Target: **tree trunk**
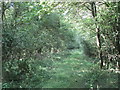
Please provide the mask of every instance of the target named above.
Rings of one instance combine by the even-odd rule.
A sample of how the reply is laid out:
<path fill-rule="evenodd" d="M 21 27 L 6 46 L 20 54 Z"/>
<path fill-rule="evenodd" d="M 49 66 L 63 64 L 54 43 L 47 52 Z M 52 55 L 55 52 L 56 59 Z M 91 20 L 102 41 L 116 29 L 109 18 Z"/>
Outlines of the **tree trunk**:
<path fill-rule="evenodd" d="M 119 15 L 117 19 L 117 30 L 116 43 L 116 47 L 118 51 L 119 57 L 120 55 L 120 14 L 119 16 L 120 12 L 120 0 L 117 5 L 118 5 L 118 9 L 117 12 L 118 10 L 118 15 Z M 118 68 L 120 71 L 120 60 L 118 60 Z M 120 59 L 120 57 L 117 58 Z"/>
<path fill-rule="evenodd" d="M 96 31 L 96 41 L 98 49 L 98 54 L 100 55 L 98 55 L 101 62 L 100 68 L 101 67 L 102 69 L 103 65 L 103 61 L 102 54 L 101 46 L 101 42 L 100 29 L 98 25 L 97 15 L 97 11 L 95 2 L 91 2 L 90 5 L 91 3 L 91 7 L 92 15 L 95 21 Z"/>
<path fill-rule="evenodd" d="M 1 15 L 2 13 L 1 17 L 2 23 L 2 29 L 4 25 L 4 23 L 5 11 L 5 6 L 3 1 L 2 4 L 2 9 L 1 7 L 2 11 Z"/>

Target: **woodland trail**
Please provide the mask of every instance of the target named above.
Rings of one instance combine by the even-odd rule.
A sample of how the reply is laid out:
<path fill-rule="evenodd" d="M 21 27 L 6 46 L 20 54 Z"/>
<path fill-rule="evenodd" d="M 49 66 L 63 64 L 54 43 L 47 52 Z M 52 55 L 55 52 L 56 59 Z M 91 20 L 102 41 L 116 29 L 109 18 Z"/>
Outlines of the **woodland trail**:
<path fill-rule="evenodd" d="M 79 81 L 77 81 L 77 78 L 82 78 L 85 73 L 88 72 L 88 69 L 93 66 L 93 63 L 88 60 L 89 59 L 87 56 L 83 55 L 83 53 L 79 51 L 73 50 L 70 53 L 69 51 L 69 55 L 65 54 L 63 55 L 65 56 L 60 57 L 60 55 L 54 57 L 56 58 L 56 59 L 53 64 L 53 68 L 49 71 L 52 75 L 52 76 L 47 82 L 43 84 L 43 88 L 60 88 L 75 87 L 79 86 Z"/>

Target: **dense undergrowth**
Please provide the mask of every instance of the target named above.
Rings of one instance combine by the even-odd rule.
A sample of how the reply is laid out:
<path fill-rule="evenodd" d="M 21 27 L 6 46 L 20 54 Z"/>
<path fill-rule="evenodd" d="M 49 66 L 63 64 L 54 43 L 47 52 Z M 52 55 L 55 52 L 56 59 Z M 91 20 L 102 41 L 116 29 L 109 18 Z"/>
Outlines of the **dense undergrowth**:
<path fill-rule="evenodd" d="M 44 58 L 44 60 L 36 60 L 30 59 L 27 61 L 26 59 L 26 63 L 29 63 L 29 68 L 28 73 L 24 73 L 24 71 L 19 71 L 19 66 L 20 60 L 19 63 L 16 59 L 16 62 L 12 63 L 12 67 L 8 69 L 13 69 L 9 71 L 14 75 L 10 75 L 11 79 L 11 81 L 7 82 L 4 81 L 3 86 L 3 88 L 43 88 L 93 88 L 91 87 L 97 88 L 95 87 L 102 88 L 107 88 L 109 87 L 114 88 L 118 87 L 117 84 L 117 74 L 103 70 L 100 69 L 98 64 L 93 63 L 93 58 L 90 58 L 83 54 L 83 52 L 78 49 L 77 50 L 73 50 L 65 51 L 59 53 L 55 53 L 49 56 L 49 58 Z M 18 79 L 19 76 L 19 80 L 13 80 L 16 78 Z M 8 64 L 10 63 L 5 63 Z M 25 66 L 24 69 L 25 71 Z M 9 64 L 8 66 L 10 66 Z M 9 76 L 8 74 L 7 76 Z M 7 67 L 6 68 L 7 70 Z"/>

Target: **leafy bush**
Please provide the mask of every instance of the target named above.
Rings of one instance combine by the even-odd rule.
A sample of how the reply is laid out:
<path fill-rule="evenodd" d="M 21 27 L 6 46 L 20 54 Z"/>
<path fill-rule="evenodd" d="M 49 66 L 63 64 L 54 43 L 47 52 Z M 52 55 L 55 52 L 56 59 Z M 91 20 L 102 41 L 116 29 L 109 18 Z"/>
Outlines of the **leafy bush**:
<path fill-rule="evenodd" d="M 37 87 L 38 84 L 38 87 L 42 87 L 42 83 L 49 79 L 50 77 L 49 71 L 48 71 L 50 67 L 52 67 L 52 63 L 50 59 L 48 63 L 48 60 L 47 63 L 45 59 L 43 63 L 43 61 L 34 60 L 32 59 L 28 59 L 26 60 L 10 60 L 10 61 L 5 63 L 3 69 L 3 76 L 5 79 L 3 82 L 3 88 L 21 88 L 21 87 L 25 88 L 26 86 L 26 88 L 30 87 L 28 88 L 33 87 Z M 51 66 L 49 66 L 50 64 Z"/>
<path fill-rule="evenodd" d="M 108 87 L 113 88 L 117 88 L 118 86 L 118 82 L 117 84 L 118 80 L 118 75 L 115 73 L 107 71 L 102 70 L 96 65 L 92 67 L 88 72 L 84 73 L 81 79 L 80 78 L 78 82 L 82 85 L 79 86 L 83 88 L 85 87 L 92 88 L 110 88 Z"/>

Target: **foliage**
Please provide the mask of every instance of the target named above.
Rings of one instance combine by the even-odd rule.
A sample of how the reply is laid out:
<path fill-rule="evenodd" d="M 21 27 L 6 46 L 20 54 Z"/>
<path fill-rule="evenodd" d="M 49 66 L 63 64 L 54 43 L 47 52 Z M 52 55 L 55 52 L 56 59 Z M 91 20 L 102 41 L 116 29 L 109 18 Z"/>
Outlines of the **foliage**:
<path fill-rule="evenodd" d="M 114 88 L 118 87 L 116 79 L 118 76 L 117 74 L 107 71 L 108 72 L 99 69 L 97 65 L 97 67 L 96 66 L 92 67 L 93 68 L 89 71 L 91 72 L 86 73 L 83 80 L 85 84 L 85 87 L 93 88 L 97 88 L 95 87 L 100 88 L 104 88 L 109 87 Z"/>
<path fill-rule="evenodd" d="M 98 2 L 94 3 L 85 2 L 68 2 L 64 3 L 60 2 L 39 2 L 2 2 L 2 18 L 2 44 L 3 53 L 2 51 L 3 67 L 3 88 L 63 88 L 71 88 L 75 87 L 82 88 L 104 88 L 108 87 L 117 88 L 117 76 L 115 72 L 108 71 L 112 68 L 117 69 L 120 69 L 119 60 L 120 53 L 119 44 L 119 24 L 120 18 L 119 11 L 120 3 L 113 2 L 104 3 Z M 103 69 L 99 69 L 99 63 L 100 56 L 103 60 L 103 65 L 104 63 Z M 95 4 L 97 12 L 94 18 L 92 7 L 92 3 Z M 95 40 L 97 36 L 100 41 Z"/>

